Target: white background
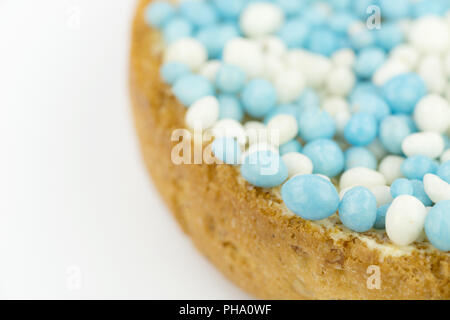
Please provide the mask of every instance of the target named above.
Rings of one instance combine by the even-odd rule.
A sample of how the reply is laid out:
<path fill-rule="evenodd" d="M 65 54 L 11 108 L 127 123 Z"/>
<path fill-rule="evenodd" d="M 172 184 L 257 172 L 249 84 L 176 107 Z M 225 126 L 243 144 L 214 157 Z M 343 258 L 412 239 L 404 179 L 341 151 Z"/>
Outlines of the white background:
<path fill-rule="evenodd" d="M 135 0 L 0 0 L 0 280 L 0 298 L 141 298 L 244 299 L 249 297 L 225 279 L 192 245 L 161 202 L 143 167 L 140 157 L 130 112 L 127 82 L 129 35 Z"/>

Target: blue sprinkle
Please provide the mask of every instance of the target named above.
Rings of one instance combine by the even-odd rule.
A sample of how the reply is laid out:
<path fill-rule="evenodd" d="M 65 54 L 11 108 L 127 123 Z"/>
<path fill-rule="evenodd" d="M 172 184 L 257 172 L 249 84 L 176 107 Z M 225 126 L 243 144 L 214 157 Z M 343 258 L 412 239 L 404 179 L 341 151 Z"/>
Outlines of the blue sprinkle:
<path fill-rule="evenodd" d="M 280 114 L 286 114 L 291 115 L 296 118 L 298 117 L 300 111 L 298 106 L 294 104 L 283 104 L 285 105 L 280 105 L 274 108 L 266 115 L 264 119 L 264 123 L 266 124 L 274 117 Z"/>
<path fill-rule="evenodd" d="M 320 4 L 316 4 L 313 2 L 310 6 L 302 11 L 299 17 L 302 21 L 303 21 L 308 25 L 312 27 L 321 27 L 326 25 L 328 21 L 329 17 L 327 10 L 323 8 Z"/>
<path fill-rule="evenodd" d="M 424 205 L 425 206 L 430 206 L 432 205 L 432 201 L 431 200 L 428 196 L 425 191 L 423 182 L 421 180 L 413 179 L 411 182 L 413 186 L 414 190 L 414 192 L 413 196 L 420 200 Z"/>
<path fill-rule="evenodd" d="M 425 174 L 430 173 L 435 174 L 438 169 L 438 164 L 432 159 L 426 156 L 420 155 L 416 155 L 407 158 L 403 163 L 401 167 L 402 174 L 409 179 L 415 179 L 422 180 Z"/>
<path fill-rule="evenodd" d="M 383 64 L 386 59 L 386 54 L 382 49 L 374 47 L 369 47 L 371 48 L 366 48 L 360 51 L 356 59 L 354 67 L 355 72 L 358 77 L 367 79 L 372 77 L 376 70 Z"/>
<path fill-rule="evenodd" d="M 354 100 L 358 100 L 361 94 L 362 95 L 371 94 L 378 95 L 380 91 L 378 87 L 373 84 L 372 82 L 366 81 L 358 81 L 354 87 L 350 95 L 349 94 L 350 104 L 354 103 Z"/>
<path fill-rule="evenodd" d="M 339 196 L 335 187 L 327 180 L 316 175 L 298 175 L 300 176 L 295 176 L 289 180 L 282 186 L 281 193 L 282 198 L 287 207 L 293 212 L 304 219 L 309 220 L 321 220 L 329 217 L 337 211 L 339 204 Z"/>
<path fill-rule="evenodd" d="M 377 215 L 374 226 L 372 226 L 376 229 L 381 230 L 385 229 L 385 222 L 386 214 L 391 204 L 390 203 L 382 206 L 377 209 Z"/>
<path fill-rule="evenodd" d="M 426 218 L 425 225 L 425 230 L 427 237 L 434 247 L 440 250 L 445 252 L 450 251 L 450 200 L 442 201 L 438 203 L 431 209 Z"/>
<path fill-rule="evenodd" d="M 214 89 L 212 85 L 205 77 L 198 75 L 193 75 L 189 74 L 182 77 L 175 82 L 172 91 L 179 101 L 187 107 L 190 107 L 194 102 L 203 97 L 207 96 L 214 95 Z"/>
<path fill-rule="evenodd" d="M 245 84 L 246 80 L 246 74 L 240 67 L 224 64 L 219 69 L 216 76 L 216 85 L 219 90 L 224 93 L 231 93 L 229 94 L 239 93 L 243 88 Z"/>
<path fill-rule="evenodd" d="M 411 120 L 409 117 L 401 115 L 392 115 L 384 118 L 381 123 L 380 128 L 379 137 L 381 142 L 385 149 L 391 153 L 399 155 L 403 154 L 402 153 L 402 143 L 405 138 L 415 131 L 414 130 L 411 124 Z"/>
<path fill-rule="evenodd" d="M 314 169 L 314 173 L 322 174 L 331 177 L 335 177 L 343 171 L 345 162 L 344 159 L 344 154 L 339 146 L 332 140 L 324 139 L 320 139 L 309 143 L 305 146 L 303 150 L 303 154 L 310 158 L 313 163 Z"/>
<path fill-rule="evenodd" d="M 389 115 L 392 113 L 388 105 L 378 94 L 370 92 L 360 92 L 353 96 L 353 99 L 351 99 L 351 104 L 350 106 L 353 113 L 360 112 L 368 113 L 368 114 L 374 115 L 378 122 L 380 122 Z"/>
<path fill-rule="evenodd" d="M 276 0 L 276 4 L 282 9 L 287 16 L 297 15 L 298 14 L 305 8 L 306 4 L 307 1 L 301 0 Z"/>
<path fill-rule="evenodd" d="M 401 179 L 396 179 L 392 184 L 390 188 L 390 192 L 393 198 L 395 198 L 401 195 L 409 195 L 413 196 L 414 194 L 414 188 L 413 184 L 410 180 L 403 178 L 399 178 Z"/>
<path fill-rule="evenodd" d="M 193 24 L 199 26 L 208 26 L 213 24 L 217 22 L 218 18 L 216 11 L 212 5 L 205 1 L 186 0 L 180 3 L 179 9 L 180 13 L 186 18 Z"/>
<path fill-rule="evenodd" d="M 189 67 L 186 64 L 178 62 L 170 62 L 166 63 L 161 67 L 160 72 L 161 76 L 166 83 L 171 85 L 175 83 L 180 77 L 186 75 L 190 73 Z"/>
<path fill-rule="evenodd" d="M 384 22 L 381 28 L 375 31 L 375 41 L 376 45 L 388 51 L 392 50 L 395 47 L 399 45 L 404 42 L 405 36 L 399 24 L 395 23 Z"/>
<path fill-rule="evenodd" d="M 299 19 L 291 19 L 286 22 L 280 29 L 277 34 L 286 45 L 289 49 L 298 48 L 305 46 L 309 33 L 309 29 L 308 25 Z"/>
<path fill-rule="evenodd" d="M 241 13 L 243 9 L 244 9 L 248 2 L 247 0 L 213 0 L 214 5 L 216 6 L 221 16 L 228 19 L 237 18 Z"/>
<path fill-rule="evenodd" d="M 191 23 L 187 19 L 180 17 L 174 17 L 167 22 L 164 26 L 162 31 L 165 43 L 170 44 L 182 38 L 191 37 L 193 33 L 193 27 Z"/>
<path fill-rule="evenodd" d="M 427 91 L 425 84 L 421 77 L 413 73 L 405 73 L 391 78 L 382 88 L 382 94 L 394 113 L 399 113 L 412 114 L 417 103 L 426 95 Z"/>
<path fill-rule="evenodd" d="M 254 79 L 248 83 L 244 89 L 241 97 L 244 109 L 251 116 L 257 118 L 263 117 L 274 108 L 277 100 L 277 96 L 276 91 L 272 83 L 266 80 L 262 79 Z"/>
<path fill-rule="evenodd" d="M 378 125 L 375 117 L 368 113 L 360 112 L 353 115 L 352 116 L 345 127 L 344 132 L 345 139 L 351 144 L 355 146 L 366 146 L 373 142 L 377 135 Z"/>
<path fill-rule="evenodd" d="M 328 57 L 332 55 L 335 51 L 339 49 L 339 42 L 338 38 L 334 32 L 328 29 L 323 28 L 317 29 L 312 31 L 309 36 L 309 40 L 307 44 L 307 47 L 311 52 L 323 55 Z"/>
<path fill-rule="evenodd" d="M 288 177 L 287 167 L 282 160 L 279 154 L 269 150 L 260 150 L 252 153 L 246 156 L 241 167 L 241 173 L 245 180 L 258 187 L 269 188 L 281 185 Z"/>
<path fill-rule="evenodd" d="M 209 59 L 220 59 L 222 56 L 223 50 L 227 42 L 232 39 L 239 36 L 239 31 L 237 27 L 232 24 L 228 23 L 226 24 L 219 24 L 206 27 L 200 29 L 197 34 L 197 39 L 204 45 L 208 52 Z"/>
<path fill-rule="evenodd" d="M 411 1 L 409 0 L 379 0 L 381 12 L 383 18 L 388 19 L 396 20 L 406 18 L 410 16 L 412 10 Z"/>
<path fill-rule="evenodd" d="M 421 0 L 413 5 L 413 17 L 415 18 L 419 18 L 423 16 L 433 15 L 438 16 L 443 16 L 450 8 L 450 4 L 448 0 Z"/>
<path fill-rule="evenodd" d="M 369 7 L 372 6 L 379 6 L 379 4 L 378 0 L 356 0 L 358 1 L 353 1 L 353 10 L 354 12 L 360 19 L 365 20 L 374 12 L 368 12 Z"/>
<path fill-rule="evenodd" d="M 283 155 L 288 153 L 295 152 L 301 153 L 302 149 L 302 146 L 298 140 L 294 139 L 293 139 L 280 146 L 279 149 L 280 154 Z"/>
<path fill-rule="evenodd" d="M 296 102 L 299 106 L 301 109 L 312 108 L 319 108 L 320 106 L 320 98 L 316 91 L 314 89 L 310 88 L 305 88 L 300 96 Z"/>
<path fill-rule="evenodd" d="M 242 107 L 238 98 L 233 95 L 222 94 L 218 96 L 219 106 L 219 119 L 224 119 L 226 118 L 235 120 L 241 122 L 244 116 L 244 112 Z"/>
<path fill-rule="evenodd" d="M 212 151 L 216 158 L 220 159 L 224 164 L 236 165 L 240 163 L 241 155 L 241 151 L 240 147 L 235 138 L 229 137 L 223 137 L 214 140 L 212 144 Z"/>
<path fill-rule="evenodd" d="M 444 142 L 445 145 L 444 150 L 450 149 L 450 136 L 443 134 Z"/>
<path fill-rule="evenodd" d="M 147 23 L 151 26 L 155 27 L 160 28 L 173 16 L 175 11 L 173 7 L 168 2 L 164 1 L 157 1 L 149 4 L 146 9 L 145 14 L 145 19 Z"/>
<path fill-rule="evenodd" d="M 340 219 L 345 226 L 353 231 L 362 232 L 368 231 L 374 226 L 377 216 L 377 202 L 375 197 L 371 191 L 364 187 L 359 186 L 351 189 L 346 192 L 339 206 L 339 215 Z"/>
<path fill-rule="evenodd" d="M 306 142 L 313 141 L 319 139 L 331 139 L 335 135 L 336 131 L 336 125 L 333 118 L 327 111 L 316 108 L 309 108 L 300 113 L 298 118 L 299 136 Z"/>
<path fill-rule="evenodd" d="M 343 11 L 341 12 L 336 12 L 330 19 L 329 25 L 332 30 L 338 33 L 342 34 L 346 34 L 352 24 L 356 22 L 358 18 L 350 12 Z"/>
<path fill-rule="evenodd" d="M 445 162 L 440 165 L 437 171 L 437 174 L 440 178 L 448 183 L 450 183 L 450 160 Z"/>
<path fill-rule="evenodd" d="M 353 0 L 328 0 L 329 4 L 336 10 L 344 10 L 346 11 L 350 10 L 352 3 Z"/>
<path fill-rule="evenodd" d="M 365 148 L 359 147 L 353 147 L 345 150 L 345 170 L 348 170 L 352 168 L 359 167 L 363 167 L 371 169 L 376 170 L 377 165 L 377 161 L 373 153 L 369 150 Z"/>

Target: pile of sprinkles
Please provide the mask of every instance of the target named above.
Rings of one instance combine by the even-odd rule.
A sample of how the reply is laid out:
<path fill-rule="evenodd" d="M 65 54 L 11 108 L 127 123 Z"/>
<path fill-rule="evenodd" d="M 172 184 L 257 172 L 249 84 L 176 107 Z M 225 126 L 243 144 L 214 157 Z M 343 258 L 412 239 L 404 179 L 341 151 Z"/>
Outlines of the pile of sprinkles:
<path fill-rule="evenodd" d="M 187 107 L 185 122 L 188 129 L 211 129 L 215 137 L 212 146 L 212 153 L 225 164 L 239 166 L 242 177 L 254 186 L 265 188 L 281 187 L 281 196 L 287 208 L 302 218 L 309 220 L 326 219 L 337 212 L 343 225 L 356 232 L 365 232 L 372 229 L 384 229 L 392 242 L 401 246 L 408 245 L 423 238 L 424 231 L 429 242 L 440 251 L 450 251 L 450 0 L 438 0 L 185 0 L 174 4 L 164 1 L 151 1 L 146 11 L 145 19 L 149 26 L 160 29 L 165 43 L 164 60 L 160 73 L 179 101 Z"/>

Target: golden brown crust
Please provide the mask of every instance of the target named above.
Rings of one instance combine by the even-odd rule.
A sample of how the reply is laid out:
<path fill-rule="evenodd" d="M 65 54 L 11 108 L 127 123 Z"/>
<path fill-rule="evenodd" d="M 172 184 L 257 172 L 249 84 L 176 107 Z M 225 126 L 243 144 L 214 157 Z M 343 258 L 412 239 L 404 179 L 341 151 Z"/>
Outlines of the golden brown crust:
<path fill-rule="evenodd" d="M 219 165 L 173 165 L 170 156 L 174 143 L 170 141 L 172 130 L 184 127 L 184 117 L 185 109 L 174 97 L 167 86 L 160 81 L 159 68 L 161 60 L 161 42 L 159 34 L 147 27 L 143 19 L 143 11 L 149 0 L 140 0 L 134 25 L 131 52 L 130 89 L 136 123 L 145 163 L 159 191 L 185 232 L 190 236 L 197 247 L 228 277 L 242 288 L 260 298 L 277 299 L 450 299 L 450 255 L 425 246 L 415 245 L 410 253 L 399 255 L 382 254 L 367 243 L 380 243 L 383 248 L 383 237 L 370 232 L 361 236 L 352 233 L 340 226 L 329 228 L 323 224 L 309 222 L 286 214 L 284 206 L 274 192 L 253 187 L 242 180 L 237 170 L 231 166 Z M 380 267 L 381 289 L 368 289 L 368 267 L 373 265 Z"/>

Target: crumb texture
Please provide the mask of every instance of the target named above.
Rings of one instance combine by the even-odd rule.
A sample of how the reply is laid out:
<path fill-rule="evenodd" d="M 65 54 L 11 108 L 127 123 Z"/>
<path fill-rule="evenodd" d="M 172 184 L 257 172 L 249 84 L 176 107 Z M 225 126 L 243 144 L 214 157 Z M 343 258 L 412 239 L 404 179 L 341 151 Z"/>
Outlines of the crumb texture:
<path fill-rule="evenodd" d="M 284 213 L 286 209 L 276 193 L 251 186 L 240 178 L 239 172 L 229 165 L 174 165 L 171 160 L 171 149 L 178 142 L 171 142 L 172 130 L 184 127 L 185 108 L 177 101 L 168 88 L 159 78 L 162 49 L 160 35 L 146 25 L 143 18 L 144 8 L 151 0 L 140 0 L 134 24 L 131 49 L 130 88 L 135 120 L 145 164 L 157 188 L 184 231 L 189 235 L 196 246 L 229 278 L 239 286 L 256 297 L 270 299 L 450 299 L 450 254 L 417 245 L 407 254 L 383 254 L 377 247 L 383 247 L 386 239 L 376 234 L 363 234 L 362 238 L 337 226 L 330 227 L 323 223 L 312 223 Z M 368 282 L 372 274 L 370 266 L 376 266 L 380 271 L 380 289 L 369 289 Z"/>

